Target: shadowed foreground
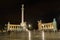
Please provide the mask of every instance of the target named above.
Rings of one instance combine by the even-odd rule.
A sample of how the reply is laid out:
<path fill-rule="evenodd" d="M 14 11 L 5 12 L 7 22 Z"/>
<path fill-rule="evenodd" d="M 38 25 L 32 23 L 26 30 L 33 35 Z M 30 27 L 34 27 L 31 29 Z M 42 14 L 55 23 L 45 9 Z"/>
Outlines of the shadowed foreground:
<path fill-rule="evenodd" d="M 28 40 L 28 33 L 26 32 L 11 32 L 10 34 L 6 33 L 0 33 L 0 40 Z M 45 40 L 60 40 L 60 32 L 45 32 Z M 32 36 L 31 34 L 32 38 L 31 36 L 32 40 L 42 40 L 42 36 L 41 38 L 42 33 L 38 31 L 33 31 L 31 32 Z"/>

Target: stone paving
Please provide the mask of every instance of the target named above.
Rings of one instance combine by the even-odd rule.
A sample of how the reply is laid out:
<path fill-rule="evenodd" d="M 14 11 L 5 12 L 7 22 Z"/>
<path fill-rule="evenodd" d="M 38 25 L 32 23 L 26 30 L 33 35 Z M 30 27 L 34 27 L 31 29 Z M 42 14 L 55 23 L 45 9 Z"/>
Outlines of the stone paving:
<path fill-rule="evenodd" d="M 11 32 L 9 35 L 6 31 L 6 33 L 0 33 L 0 40 L 28 40 L 28 33 L 26 32 Z M 60 40 L 60 32 L 45 32 L 45 40 Z M 33 31 L 31 32 L 32 36 L 31 34 L 32 38 L 31 36 L 32 40 L 42 40 L 42 36 L 41 38 L 42 33 L 38 31 Z"/>

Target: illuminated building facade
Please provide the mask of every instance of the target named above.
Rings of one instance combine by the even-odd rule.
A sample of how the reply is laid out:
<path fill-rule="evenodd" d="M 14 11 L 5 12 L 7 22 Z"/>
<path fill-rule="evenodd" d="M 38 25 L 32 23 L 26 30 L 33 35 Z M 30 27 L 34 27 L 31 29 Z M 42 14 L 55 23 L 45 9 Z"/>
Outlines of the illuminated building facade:
<path fill-rule="evenodd" d="M 8 22 L 7 27 L 7 31 L 22 31 L 22 27 L 18 24 L 10 24 L 10 22 Z"/>
<path fill-rule="evenodd" d="M 57 29 L 57 24 L 55 19 L 54 17 L 53 22 L 47 23 L 42 23 L 41 19 L 39 22 L 38 20 L 38 30 L 49 30 L 56 31 Z"/>

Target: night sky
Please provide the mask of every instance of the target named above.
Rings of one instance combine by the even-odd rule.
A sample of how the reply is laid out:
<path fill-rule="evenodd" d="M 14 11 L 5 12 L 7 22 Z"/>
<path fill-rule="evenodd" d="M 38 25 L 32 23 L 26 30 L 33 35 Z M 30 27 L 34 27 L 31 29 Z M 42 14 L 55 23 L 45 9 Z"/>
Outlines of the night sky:
<path fill-rule="evenodd" d="M 44 22 L 52 22 L 53 18 L 56 18 L 57 24 L 58 29 L 60 29 L 59 25 L 60 27 L 60 1 L 56 0 L 49 0 L 51 1 L 45 0 L 0 0 L 0 26 L 8 23 L 9 20 L 11 23 L 15 23 L 19 24 L 21 21 L 21 5 L 24 4 L 25 5 L 24 9 L 25 7 L 24 11 L 25 9 L 24 14 L 25 12 L 25 20 L 27 23 L 31 23 L 35 25 L 33 26 L 37 25 L 37 21 L 40 20 L 42 20 Z M 35 26 L 35 28 L 36 28 L 36 27 Z"/>

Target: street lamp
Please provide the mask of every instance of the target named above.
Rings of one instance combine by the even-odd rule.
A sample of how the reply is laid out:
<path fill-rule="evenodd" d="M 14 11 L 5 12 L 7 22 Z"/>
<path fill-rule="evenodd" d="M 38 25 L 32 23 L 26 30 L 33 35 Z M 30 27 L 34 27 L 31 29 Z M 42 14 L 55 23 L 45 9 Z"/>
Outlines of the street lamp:
<path fill-rule="evenodd" d="M 32 25 L 30 24 L 28 24 L 28 29 L 31 30 L 32 29 Z"/>
<path fill-rule="evenodd" d="M 32 26 L 31 25 L 30 23 L 28 26 L 29 30 L 28 32 L 29 36 L 28 34 L 29 40 L 31 40 L 31 31 L 30 31 Z"/>
<path fill-rule="evenodd" d="M 28 25 L 30 29 L 31 25 L 31 24 Z"/>

